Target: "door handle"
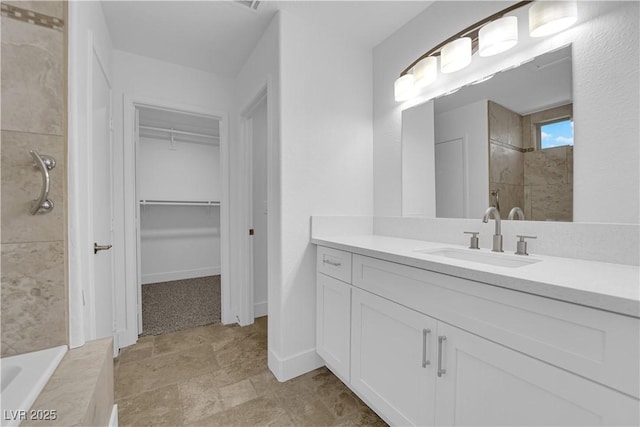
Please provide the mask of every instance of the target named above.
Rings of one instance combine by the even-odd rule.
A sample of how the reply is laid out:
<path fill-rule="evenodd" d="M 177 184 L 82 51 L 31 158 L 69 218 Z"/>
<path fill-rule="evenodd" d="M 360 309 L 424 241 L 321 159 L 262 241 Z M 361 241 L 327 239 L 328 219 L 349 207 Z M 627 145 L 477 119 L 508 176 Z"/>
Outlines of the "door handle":
<path fill-rule="evenodd" d="M 108 250 L 112 248 L 112 245 L 98 245 L 98 244 L 94 242 L 94 254 L 97 254 L 98 252 L 99 251 Z"/>

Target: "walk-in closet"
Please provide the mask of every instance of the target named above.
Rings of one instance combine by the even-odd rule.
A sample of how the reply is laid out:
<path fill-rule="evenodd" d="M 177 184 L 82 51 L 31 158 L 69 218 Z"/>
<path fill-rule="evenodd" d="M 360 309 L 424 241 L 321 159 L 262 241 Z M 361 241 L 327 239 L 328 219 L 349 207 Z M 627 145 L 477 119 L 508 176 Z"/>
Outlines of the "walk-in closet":
<path fill-rule="evenodd" d="M 136 188 L 138 204 L 139 233 L 138 252 L 139 300 L 141 304 L 142 335 L 157 335 L 191 327 L 220 322 L 220 276 L 221 272 L 220 221 L 221 182 L 220 171 L 220 121 L 213 117 L 144 106 L 136 106 Z"/>

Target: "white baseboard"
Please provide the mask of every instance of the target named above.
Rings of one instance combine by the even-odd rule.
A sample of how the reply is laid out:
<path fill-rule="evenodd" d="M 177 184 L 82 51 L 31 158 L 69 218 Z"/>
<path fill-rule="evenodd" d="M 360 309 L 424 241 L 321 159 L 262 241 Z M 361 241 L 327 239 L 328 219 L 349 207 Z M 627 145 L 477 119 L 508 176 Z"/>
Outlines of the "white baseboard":
<path fill-rule="evenodd" d="M 268 304 L 265 300 L 265 302 L 255 303 L 254 306 L 254 318 L 262 317 L 268 315 Z"/>
<path fill-rule="evenodd" d="M 268 367 L 279 381 L 283 382 L 318 368 L 325 365 L 324 361 L 318 356 L 314 348 L 283 359 L 279 357 L 270 349 L 268 353 Z"/>
<path fill-rule="evenodd" d="M 117 404 L 114 404 L 112 408 L 108 426 L 111 427 L 118 427 L 118 409 Z"/>
<path fill-rule="evenodd" d="M 142 275 L 142 284 L 147 284 L 178 280 L 187 279 L 217 275 L 221 275 L 221 267 L 210 267 L 199 269 L 166 272 L 145 274 Z"/>

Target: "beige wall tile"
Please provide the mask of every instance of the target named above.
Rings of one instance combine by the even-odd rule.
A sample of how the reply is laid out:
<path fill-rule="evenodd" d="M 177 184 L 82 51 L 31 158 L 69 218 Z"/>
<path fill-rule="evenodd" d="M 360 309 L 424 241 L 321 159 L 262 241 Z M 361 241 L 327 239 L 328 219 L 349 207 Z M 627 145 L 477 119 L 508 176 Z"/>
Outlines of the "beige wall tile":
<path fill-rule="evenodd" d="M 572 146 L 568 146 L 564 148 L 567 150 L 566 151 L 566 155 L 567 177 L 567 183 L 573 183 L 573 158 L 574 147 Z"/>
<path fill-rule="evenodd" d="M 1 287 L 2 295 L 1 308 L 2 332 L 2 355 L 20 354 L 67 343 L 66 320 L 66 304 L 64 278 L 64 243 L 60 241 L 56 242 L 9 244 L 1 244 Z"/>
<path fill-rule="evenodd" d="M 62 137 L 35 134 L 1 131 L 1 178 L 2 204 L 1 209 L 2 243 L 17 243 L 43 241 L 55 241 L 64 239 L 64 208 L 66 204 L 63 198 L 63 184 L 65 173 L 64 141 Z M 50 198 L 55 204 L 54 210 L 46 214 L 31 215 L 30 211 L 33 200 L 39 196 L 42 185 L 42 175 L 29 152 L 30 148 L 42 154 L 52 155 L 56 161 L 56 167 L 50 171 L 51 183 Z"/>
<path fill-rule="evenodd" d="M 490 190 L 498 189 L 499 193 L 500 215 L 502 219 L 506 219 L 511 209 L 517 206 L 524 210 L 523 206 L 525 205 L 524 196 L 524 187 L 521 185 L 515 185 L 490 182 Z M 493 203 L 493 197 L 492 199 L 492 205 Z"/>
<path fill-rule="evenodd" d="M 504 144 L 508 144 L 523 148 L 522 135 L 522 123 L 521 116 L 516 113 L 511 111 L 500 105 L 490 101 L 489 104 L 489 138 L 500 142 Z"/>
<path fill-rule="evenodd" d="M 560 184 L 556 185 L 545 185 L 531 186 L 532 220 L 572 221 L 573 193 L 573 188 L 572 184 Z"/>
<path fill-rule="evenodd" d="M 2 3 L 11 5 L 37 13 L 62 19 L 64 18 L 63 1 L 39 1 L 21 0 L 19 1 L 2 1 Z"/>
<path fill-rule="evenodd" d="M 542 185 L 565 184 L 568 182 L 567 175 L 567 156 L 565 147 L 552 148 L 525 153 L 524 160 L 524 185 Z"/>
<path fill-rule="evenodd" d="M 490 143 L 490 181 L 515 185 L 523 185 L 524 181 L 524 158 L 523 153 L 500 145 L 493 142 Z"/>
<path fill-rule="evenodd" d="M 9 130 L 58 135 L 63 135 L 65 119 L 64 102 L 65 97 L 64 54 L 64 41 L 63 32 L 15 20 L 2 16 L 2 41 L 1 45 L 2 65 L 1 87 L 2 93 L 2 130 Z"/>

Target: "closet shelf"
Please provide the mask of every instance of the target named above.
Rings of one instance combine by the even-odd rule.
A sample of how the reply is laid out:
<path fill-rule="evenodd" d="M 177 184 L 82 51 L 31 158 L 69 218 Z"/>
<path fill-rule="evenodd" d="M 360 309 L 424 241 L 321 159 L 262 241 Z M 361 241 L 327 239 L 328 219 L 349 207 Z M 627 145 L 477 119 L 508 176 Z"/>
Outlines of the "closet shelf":
<path fill-rule="evenodd" d="M 220 206 L 220 201 L 188 201 L 166 200 L 149 200 L 143 199 L 145 200 L 140 200 L 140 205 L 159 205 L 182 206 Z"/>
<path fill-rule="evenodd" d="M 219 236 L 219 228 L 215 227 L 201 227 L 199 228 L 178 228 L 156 229 L 141 229 L 140 237 L 144 239 L 180 238 L 187 237 L 198 237 Z"/>

